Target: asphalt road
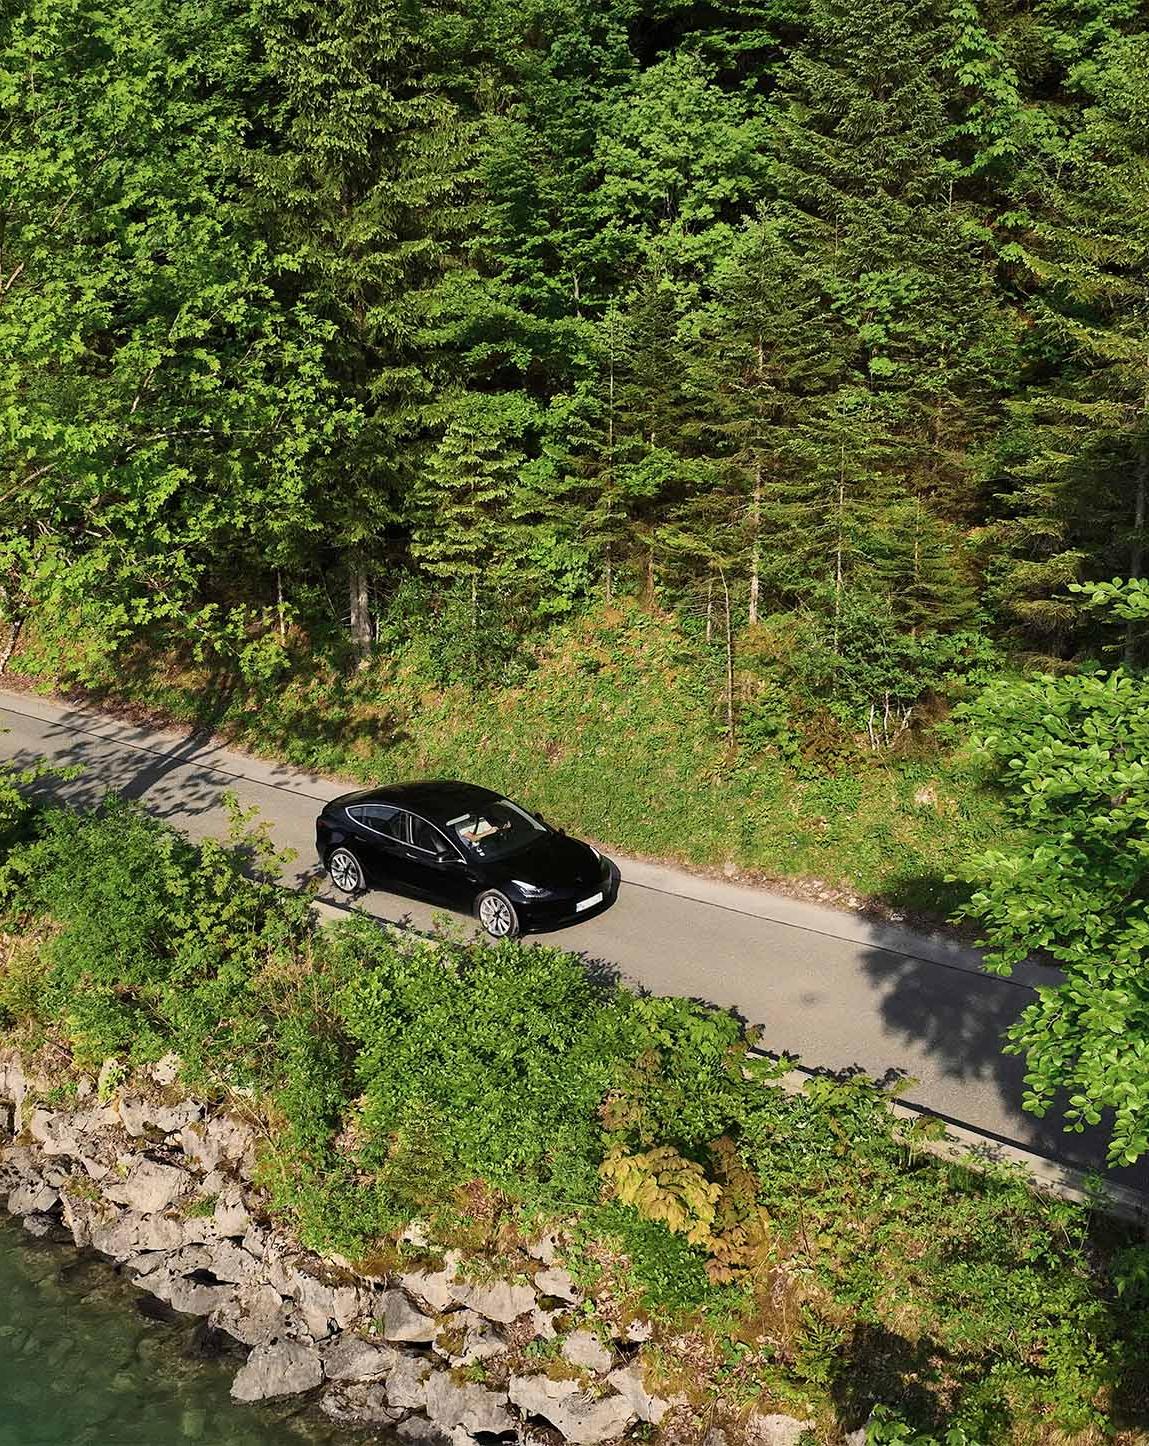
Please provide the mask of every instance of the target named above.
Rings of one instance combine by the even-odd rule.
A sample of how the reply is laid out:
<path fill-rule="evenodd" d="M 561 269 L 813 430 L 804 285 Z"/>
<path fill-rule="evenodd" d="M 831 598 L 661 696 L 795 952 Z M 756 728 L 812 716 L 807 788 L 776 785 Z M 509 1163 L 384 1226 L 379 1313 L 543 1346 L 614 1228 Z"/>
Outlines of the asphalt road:
<path fill-rule="evenodd" d="M 1034 981 L 1049 977 L 1029 968 L 1006 980 L 983 974 L 975 953 L 941 936 L 926 936 L 752 889 L 616 857 L 623 879 L 617 902 L 607 912 L 553 934 L 532 936 L 580 954 L 655 992 L 685 995 L 736 1008 L 748 1021 L 764 1026 L 763 1048 L 796 1055 L 806 1067 L 859 1067 L 872 1075 L 902 1074 L 912 1081 L 902 1097 L 945 1118 L 1066 1165 L 1104 1168 L 1103 1133 L 1065 1134 L 1054 1116 L 1039 1121 L 1020 1109 L 1022 1064 L 1000 1053 L 1000 1035 L 1031 998 Z M 112 790 L 134 799 L 193 838 L 222 834 L 227 825 L 220 799 L 230 791 L 246 806 L 257 805 L 279 845 L 296 849 L 298 878 L 316 877 L 313 820 L 321 804 L 350 787 L 224 749 L 203 735 L 184 736 L 135 728 L 100 714 L 23 693 L 0 693 L 0 756 L 21 764 L 42 757 L 84 768 L 79 779 L 51 786 L 56 795 L 91 804 Z M 361 906 L 379 918 L 429 927 L 437 911 L 423 903 L 376 891 Z M 1113 1181 L 1148 1189 L 1149 1168 L 1106 1172 Z"/>

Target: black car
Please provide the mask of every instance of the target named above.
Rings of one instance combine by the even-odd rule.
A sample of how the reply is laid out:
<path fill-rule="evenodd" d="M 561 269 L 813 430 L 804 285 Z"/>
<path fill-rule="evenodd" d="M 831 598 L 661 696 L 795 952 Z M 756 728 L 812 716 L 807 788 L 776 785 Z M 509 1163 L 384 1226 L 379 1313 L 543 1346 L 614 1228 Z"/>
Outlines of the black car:
<path fill-rule="evenodd" d="M 393 891 L 419 895 L 446 906 L 474 913 L 488 934 L 498 939 L 512 937 L 525 930 L 553 928 L 608 906 L 618 890 L 618 872 L 614 865 L 594 848 L 550 826 L 539 815 L 488 789 L 448 779 L 400 784 L 346 795 L 326 804 L 316 820 L 316 846 L 321 861 L 336 889 L 353 896 L 374 885 Z"/>

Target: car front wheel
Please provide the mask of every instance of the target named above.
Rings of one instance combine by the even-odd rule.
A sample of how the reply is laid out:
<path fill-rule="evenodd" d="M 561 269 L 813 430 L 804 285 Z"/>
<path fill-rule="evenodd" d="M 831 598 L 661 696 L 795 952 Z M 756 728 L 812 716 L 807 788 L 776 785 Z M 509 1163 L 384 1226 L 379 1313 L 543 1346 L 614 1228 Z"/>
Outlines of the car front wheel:
<path fill-rule="evenodd" d="M 349 896 L 354 896 L 363 892 L 366 886 L 364 871 L 357 857 L 348 849 L 340 847 L 332 851 L 327 860 L 327 872 L 332 883 L 339 891 Z"/>
<path fill-rule="evenodd" d="M 512 903 L 502 893 L 493 890 L 482 893 L 476 902 L 476 914 L 485 931 L 493 938 L 497 940 L 517 937 L 521 931 L 520 921 Z"/>

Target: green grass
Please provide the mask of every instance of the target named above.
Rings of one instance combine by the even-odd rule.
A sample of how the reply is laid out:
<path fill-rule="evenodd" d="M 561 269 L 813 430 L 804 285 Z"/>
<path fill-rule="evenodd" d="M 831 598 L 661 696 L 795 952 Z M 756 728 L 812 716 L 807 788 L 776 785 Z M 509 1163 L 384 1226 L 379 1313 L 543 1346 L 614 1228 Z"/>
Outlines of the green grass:
<path fill-rule="evenodd" d="M 911 912 L 944 916 L 960 898 L 944 877 L 1002 834 L 999 806 L 963 759 L 927 736 L 916 741 L 912 755 L 883 762 L 860 745 L 835 776 L 794 773 L 768 745 L 727 747 L 712 659 L 669 620 L 634 610 L 585 619 L 552 634 L 544 650 L 507 682 L 476 688 L 434 685 L 418 647 L 408 647 L 351 676 L 306 658 L 278 686 L 257 691 L 224 676 L 140 651 L 91 693 L 98 700 L 132 703 L 153 715 L 214 729 L 245 749 L 310 770 L 371 783 L 428 775 L 461 776 L 521 798 L 562 826 L 621 852 L 769 880 L 803 879 Z M 761 690 L 761 681 L 743 678 L 743 691 Z"/>

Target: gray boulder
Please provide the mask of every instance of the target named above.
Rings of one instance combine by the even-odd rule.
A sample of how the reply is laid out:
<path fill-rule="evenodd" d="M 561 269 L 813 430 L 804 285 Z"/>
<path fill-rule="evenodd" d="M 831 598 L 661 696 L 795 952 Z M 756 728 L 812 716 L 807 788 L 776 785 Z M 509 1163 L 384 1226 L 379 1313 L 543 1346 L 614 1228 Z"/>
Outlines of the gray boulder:
<path fill-rule="evenodd" d="M 127 1133 L 134 1138 L 140 1138 L 150 1133 L 166 1136 L 179 1132 L 186 1126 L 199 1119 L 203 1111 L 202 1106 L 188 1098 L 172 1104 L 167 1104 L 140 1096 L 125 1096 L 120 1099 L 118 1109 L 120 1121 Z"/>
<path fill-rule="evenodd" d="M 88 1240 L 94 1249 L 120 1262 L 144 1250 L 156 1248 L 152 1242 L 141 1243 L 140 1237 L 141 1217 L 131 1210 L 120 1213 L 98 1217 L 93 1213 L 88 1228 Z"/>
<path fill-rule="evenodd" d="M 564 1342 L 561 1348 L 561 1353 L 570 1363 L 599 1375 L 609 1371 L 612 1361 L 611 1353 L 593 1333 L 587 1330 L 579 1330 L 570 1335 Z"/>
<path fill-rule="evenodd" d="M 237 1238 L 244 1237 L 252 1227 L 252 1218 L 241 1193 L 237 1188 L 228 1187 L 217 1198 L 214 1211 L 214 1221 L 219 1236 Z"/>
<path fill-rule="evenodd" d="M 290 1313 L 278 1292 L 265 1282 L 248 1282 L 232 1292 L 212 1311 L 211 1323 L 241 1343 L 253 1346 L 266 1344 L 286 1334 L 289 1326 Z"/>
<path fill-rule="evenodd" d="M 152 1214 L 165 1211 L 193 1190 L 193 1183 L 187 1172 L 180 1168 L 144 1158 L 134 1162 L 124 1180 L 104 1185 L 105 1198 L 124 1205 L 141 1214 Z"/>
<path fill-rule="evenodd" d="M 629 1402 L 619 1394 L 597 1397 L 579 1389 L 577 1382 L 567 1380 L 555 1381 L 544 1375 L 511 1378 L 509 1398 L 524 1416 L 540 1416 L 558 1429 L 568 1441 L 579 1446 L 593 1446 L 619 1437 L 635 1419 L 635 1413 Z"/>
<path fill-rule="evenodd" d="M 319 1352 L 312 1346 L 294 1341 L 283 1341 L 253 1348 L 247 1362 L 236 1375 L 231 1388 L 231 1397 L 242 1402 L 250 1402 L 311 1391 L 323 1382 L 323 1369 Z"/>
<path fill-rule="evenodd" d="M 437 1329 L 435 1320 L 416 1309 L 403 1292 L 393 1289 L 385 1293 L 383 1300 L 382 1334 L 386 1340 L 413 1343 L 428 1343 L 433 1340 Z"/>
<path fill-rule="evenodd" d="M 511 1284 L 505 1281 L 497 1281 L 487 1284 L 460 1284 L 456 1290 L 456 1299 L 490 1320 L 502 1324 L 509 1324 L 522 1315 L 533 1311 L 536 1305 L 535 1291 L 529 1286 Z"/>
<path fill-rule="evenodd" d="M 549 1267 L 537 1272 L 534 1278 L 534 1289 L 542 1296 L 555 1297 L 568 1303 L 575 1303 L 579 1298 L 579 1292 L 569 1272 L 562 1267 Z"/>
<path fill-rule="evenodd" d="M 390 1347 L 365 1340 L 349 1332 L 344 1332 L 320 1348 L 325 1375 L 330 1380 L 338 1381 L 379 1379 L 392 1371 L 401 1360 L 398 1352 Z"/>
<path fill-rule="evenodd" d="M 328 1387 L 320 1401 L 320 1408 L 330 1418 L 341 1425 L 354 1426 L 391 1426 L 402 1420 L 404 1412 L 388 1405 L 382 1384 L 365 1381 L 339 1381 Z"/>
<path fill-rule="evenodd" d="M 426 1403 L 426 1384 L 432 1370 L 431 1363 L 424 1358 L 408 1355 L 398 1356 L 387 1377 L 386 1386 L 387 1401 L 393 1408 L 411 1410 L 424 1408 Z"/>
<path fill-rule="evenodd" d="M 8 1196 L 7 1209 L 11 1214 L 22 1216 L 50 1212 L 56 1207 L 60 1200 L 59 1192 L 38 1178 L 31 1178 L 18 1185 Z"/>
<path fill-rule="evenodd" d="M 461 1426 L 471 1433 L 505 1434 L 515 1431 L 515 1422 L 507 1408 L 505 1393 L 495 1392 L 477 1384 L 458 1384 L 446 1372 L 432 1373 L 426 1384 L 425 1410 L 430 1421 L 446 1430 Z"/>
<path fill-rule="evenodd" d="M 745 1424 L 745 1440 L 752 1446 L 797 1446 L 805 1431 L 814 1429 L 816 1423 L 812 1420 L 800 1420 L 786 1414 L 772 1413 L 765 1415 L 752 1414 Z"/>
<path fill-rule="evenodd" d="M 189 1242 L 186 1226 L 192 1222 L 161 1214 L 138 1217 L 135 1239 L 138 1250 L 175 1252 Z"/>
<path fill-rule="evenodd" d="M 436 1272 L 411 1272 L 399 1276 L 399 1284 L 411 1295 L 426 1303 L 434 1313 L 438 1314 L 458 1303 L 456 1292 L 460 1287 L 454 1278 L 453 1270 L 446 1269 Z"/>
<path fill-rule="evenodd" d="M 360 1293 L 355 1286 L 329 1286 L 307 1272 L 295 1271 L 290 1293 L 297 1302 L 309 1331 L 317 1340 L 327 1337 L 333 1330 L 347 1328 L 360 1314 Z"/>
<path fill-rule="evenodd" d="M 639 1420 L 658 1425 L 674 1403 L 647 1391 L 641 1367 L 637 1362 L 610 1372 L 607 1378 L 610 1383 L 630 1405 Z"/>
<path fill-rule="evenodd" d="M 180 1132 L 180 1144 L 185 1154 L 205 1173 L 227 1166 L 242 1171 L 248 1170 L 254 1158 L 255 1146 L 255 1134 L 251 1127 L 229 1116 L 217 1116 L 186 1125 Z"/>

